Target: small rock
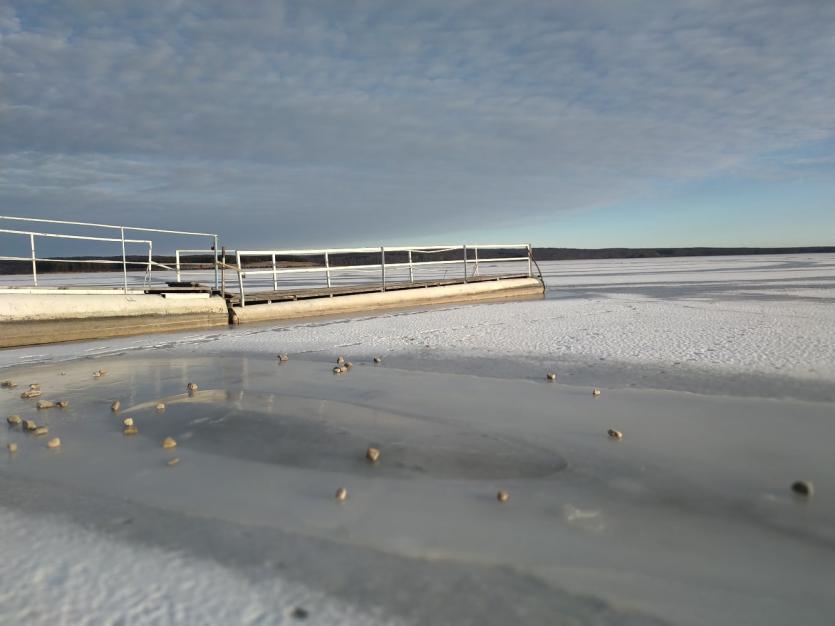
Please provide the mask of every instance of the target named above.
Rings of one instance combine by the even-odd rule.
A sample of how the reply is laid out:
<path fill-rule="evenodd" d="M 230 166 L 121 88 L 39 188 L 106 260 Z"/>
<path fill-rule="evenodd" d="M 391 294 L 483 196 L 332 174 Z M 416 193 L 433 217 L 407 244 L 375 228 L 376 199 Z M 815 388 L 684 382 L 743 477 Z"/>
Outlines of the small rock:
<path fill-rule="evenodd" d="M 29 431 L 33 431 L 37 429 L 38 427 L 36 423 L 32 420 L 23 420 L 23 426 L 24 430 Z"/>
<path fill-rule="evenodd" d="M 155 408 L 156 412 L 164 412 L 166 408 L 165 404 L 161 402 L 160 402 L 155 405 Z"/>
<path fill-rule="evenodd" d="M 47 427 L 45 426 L 41 426 L 37 428 L 33 431 L 33 435 L 39 436 L 47 434 L 49 432 Z"/>
<path fill-rule="evenodd" d="M 12 380 L 4 380 L 0 382 L 0 387 L 5 388 L 13 388 L 17 387 L 17 384 Z"/>
<path fill-rule="evenodd" d="M 546 375 L 546 379 L 550 381 L 555 381 L 557 377 L 556 373 L 550 372 L 549 371 Z"/>
<path fill-rule="evenodd" d="M 596 397 L 601 395 L 601 390 L 598 388 L 594 388 L 592 394 L 592 395 Z"/>
<path fill-rule="evenodd" d="M 177 446 L 177 442 L 171 437 L 166 437 L 162 442 L 162 447 L 166 449 L 171 449 L 176 447 Z"/>
<path fill-rule="evenodd" d="M 7 421 L 9 425 L 14 426 L 21 424 L 22 418 L 18 415 L 11 415 L 7 417 Z"/>
<path fill-rule="evenodd" d="M 17 443 L 13 442 L 11 442 L 7 444 L 7 448 L 9 453 L 13 453 L 17 452 L 18 447 Z"/>
<path fill-rule="evenodd" d="M 291 613 L 291 617 L 298 620 L 305 620 L 309 615 L 308 611 L 301 607 L 295 607 Z"/>
<path fill-rule="evenodd" d="M 507 491 L 503 490 L 499 490 L 496 495 L 498 501 L 504 503 L 508 501 L 509 499 L 509 494 Z"/>
<path fill-rule="evenodd" d="M 128 436 L 133 436 L 138 434 L 139 432 L 137 427 L 133 425 L 127 425 L 123 430 L 123 435 Z"/>
<path fill-rule="evenodd" d="M 69 407 L 69 401 L 67 400 L 60 400 L 55 403 L 55 406 L 59 408 L 64 409 Z"/>
<path fill-rule="evenodd" d="M 41 400 L 37 402 L 36 407 L 40 410 L 52 408 L 56 406 L 54 402 L 43 400 Z"/>
<path fill-rule="evenodd" d="M 173 466 L 178 464 L 180 461 L 179 457 L 174 457 L 172 458 L 167 460 L 166 464 L 169 466 Z"/>
<path fill-rule="evenodd" d="M 116 412 L 120 411 L 121 404 L 119 400 L 115 400 L 111 405 L 111 411 Z"/>
<path fill-rule="evenodd" d="M 134 422 L 133 418 L 129 417 L 125 417 L 122 421 L 123 425 L 127 427 L 133 426 Z"/>
<path fill-rule="evenodd" d="M 380 456 L 380 450 L 374 447 L 368 447 L 366 454 L 366 458 L 373 463 L 375 463 L 379 460 Z"/>
<path fill-rule="evenodd" d="M 38 397 L 42 395 L 41 391 L 37 389 L 31 389 L 22 393 L 21 394 L 21 398 L 25 399 L 29 399 Z"/>
<path fill-rule="evenodd" d="M 373 357 L 373 363 L 378 364 L 379 364 L 382 362 L 382 358 L 377 356 Z"/>
<path fill-rule="evenodd" d="M 347 489 L 343 487 L 341 487 L 336 491 L 335 496 L 335 498 L 340 501 L 344 501 L 347 500 L 348 494 Z"/>
<path fill-rule="evenodd" d="M 804 481 L 795 481 L 791 486 L 792 491 L 796 494 L 807 497 L 811 497 L 814 492 L 814 488 L 812 483 L 808 481 Z"/>
<path fill-rule="evenodd" d="M 609 437 L 614 439 L 619 440 L 623 438 L 623 433 L 620 431 L 613 429 L 608 429 L 607 433 Z"/>
<path fill-rule="evenodd" d="M 60 438 L 56 437 L 50 439 L 47 444 L 47 447 L 51 449 L 56 449 L 60 447 L 61 446 L 61 442 Z"/>
<path fill-rule="evenodd" d="M 338 356 L 336 363 L 339 365 L 341 365 L 345 363 L 345 360 L 343 356 Z"/>

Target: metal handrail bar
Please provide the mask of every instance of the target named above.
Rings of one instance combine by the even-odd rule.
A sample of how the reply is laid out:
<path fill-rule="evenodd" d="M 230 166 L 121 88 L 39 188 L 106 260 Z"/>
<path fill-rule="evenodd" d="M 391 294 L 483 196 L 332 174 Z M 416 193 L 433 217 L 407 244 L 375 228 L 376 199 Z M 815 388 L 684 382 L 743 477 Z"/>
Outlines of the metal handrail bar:
<path fill-rule="evenodd" d="M 370 270 L 379 270 L 380 264 L 368 265 L 321 266 L 301 268 L 281 268 L 280 273 L 284 274 L 335 271 Z M 386 263 L 387 268 L 407 267 L 417 265 L 425 266 L 438 265 L 460 264 L 465 261 L 461 260 L 429 261 L 409 263 L 408 262 L 390 263 Z M 477 260 L 473 259 L 467 259 L 467 264 L 485 263 L 490 262 L 527 261 L 529 257 L 510 257 L 506 258 L 482 259 Z M 245 277 L 259 275 L 273 274 L 273 269 L 243 269 L 242 272 Z"/>
<path fill-rule="evenodd" d="M 68 235 L 64 234 L 46 233 L 34 231 L 25 231 L 4 229 L 0 229 L 0 233 L 17 234 L 31 236 L 68 239 L 100 241 L 121 243 L 123 240 L 120 238 L 107 238 L 90 236 Z M 144 240 L 124 239 L 124 243 L 150 243 L 150 240 Z"/>
<path fill-rule="evenodd" d="M 218 236 L 214 233 L 209 233 L 162 229 L 114 225 L 108 224 L 48 219 L 11 216 L 0 215 L 0 219 L 15 221 L 21 221 L 83 226 L 116 229 L 120 229 L 124 228 L 127 231 L 156 232 L 168 234 L 176 234 L 194 236 L 202 236 L 213 237 Z"/>

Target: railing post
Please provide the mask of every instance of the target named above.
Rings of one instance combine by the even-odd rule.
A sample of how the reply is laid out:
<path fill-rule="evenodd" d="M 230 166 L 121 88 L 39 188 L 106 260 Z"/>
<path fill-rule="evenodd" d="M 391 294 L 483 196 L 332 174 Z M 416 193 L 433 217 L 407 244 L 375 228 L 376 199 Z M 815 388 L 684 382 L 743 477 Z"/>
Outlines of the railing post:
<path fill-rule="evenodd" d="M 225 280 L 226 258 L 226 249 L 223 245 L 222 252 L 222 265 L 220 279 L 220 287 L 222 298 L 223 296 L 225 300 Z"/>
<path fill-rule="evenodd" d="M 382 286 L 382 291 L 386 291 L 386 282 L 385 259 L 385 248 L 381 247 L 381 264 Z"/>
<path fill-rule="evenodd" d="M 274 253 L 271 256 L 272 263 L 273 279 L 274 291 L 278 291 L 277 275 L 276 256 Z"/>
<path fill-rule="evenodd" d="M 151 284 L 152 260 L 152 254 L 153 242 L 151 239 L 148 243 L 149 248 L 148 249 L 148 263 L 146 272 L 148 281 L 148 285 L 150 288 Z"/>
<path fill-rule="evenodd" d="M 236 256 L 238 272 L 239 286 L 240 290 L 241 306 L 245 308 L 245 298 L 244 287 L 243 274 L 241 265 L 241 261 L 240 252 L 236 250 Z"/>
<path fill-rule="evenodd" d="M 179 282 L 181 281 L 180 262 L 180 253 L 179 249 L 175 251 L 175 259 L 176 277 L 176 281 Z"/>
<path fill-rule="evenodd" d="M 33 278 L 34 286 L 38 286 L 37 272 L 36 263 L 36 255 L 35 250 L 34 235 L 30 233 L 30 246 L 31 252 L 32 266 Z"/>
<path fill-rule="evenodd" d="M 528 277 L 532 277 L 532 249 L 531 244 L 527 244 L 528 260 Z"/>
<path fill-rule="evenodd" d="M 126 262 L 125 241 L 125 228 L 120 226 L 121 242 L 122 257 L 123 269 L 123 279 L 124 293 L 127 294 L 127 266 Z"/>
<path fill-rule="evenodd" d="M 328 288 L 331 288 L 332 285 L 331 278 L 329 262 L 329 255 L 327 251 L 324 252 L 324 257 L 326 272 L 326 283 Z"/>
<path fill-rule="evenodd" d="M 215 286 L 215 290 L 219 289 L 218 262 L 218 236 L 214 234 L 213 239 L 214 261 L 214 270 Z"/>
<path fill-rule="evenodd" d="M 410 283 L 414 283 L 413 261 L 412 258 L 412 251 L 411 248 L 408 252 L 409 274 L 410 279 Z"/>
<path fill-rule="evenodd" d="M 474 254 L 475 266 L 473 276 L 478 276 L 479 269 L 478 258 L 478 247 L 474 247 Z"/>
<path fill-rule="evenodd" d="M 463 248 L 463 252 L 464 266 L 463 264 L 464 272 L 464 283 L 468 282 L 467 269 L 467 247 L 465 243 L 462 247 Z"/>

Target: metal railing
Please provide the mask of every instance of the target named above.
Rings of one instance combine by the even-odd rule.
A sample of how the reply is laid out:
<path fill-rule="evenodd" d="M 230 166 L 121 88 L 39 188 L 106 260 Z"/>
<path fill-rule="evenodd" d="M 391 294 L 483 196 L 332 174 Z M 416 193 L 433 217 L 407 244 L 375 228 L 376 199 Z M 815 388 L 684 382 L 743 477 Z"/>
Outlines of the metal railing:
<path fill-rule="evenodd" d="M 215 289 L 219 287 L 220 280 L 218 250 L 219 238 L 217 234 L 166 229 L 159 229 L 74 221 L 0 215 L 0 220 L 18 222 L 50 224 L 119 231 L 119 237 L 107 237 L 45 232 L 31 230 L 9 229 L 0 229 L 0 234 L 28 237 L 30 254 L 25 256 L 0 255 L 0 260 L 24 261 L 31 262 L 31 273 L 33 286 L 39 286 L 37 262 L 57 262 L 122 266 L 122 288 L 124 293 L 128 293 L 128 266 L 138 266 L 146 268 L 143 284 L 150 283 L 153 268 L 175 272 L 174 268 L 153 260 L 153 239 L 133 239 L 126 237 L 126 233 L 134 232 L 196 237 L 209 237 L 213 243 L 209 252 L 213 259 L 212 265 Z M 73 258 L 37 257 L 36 242 L 38 238 L 117 243 L 121 244 L 121 260 L 106 258 L 79 259 Z M 134 261 L 127 259 L 126 244 L 147 244 L 147 261 Z"/>
<path fill-rule="evenodd" d="M 336 274 L 352 274 L 354 283 L 369 284 L 379 281 L 380 289 L 384 292 L 391 281 L 391 272 L 397 270 L 408 270 L 408 283 L 415 284 L 417 272 L 429 268 L 445 268 L 442 279 L 446 279 L 449 269 L 460 268 L 460 278 L 465 282 L 478 277 L 481 266 L 505 263 L 524 263 L 527 276 L 533 276 L 533 259 L 531 244 L 466 244 L 462 245 L 413 247 L 409 246 L 319 249 L 235 250 L 235 266 L 227 266 L 236 272 L 241 306 L 246 306 L 246 279 L 261 280 L 257 286 L 262 292 L 271 286 L 273 292 L 279 292 L 279 277 L 286 277 L 320 274 L 326 288 L 333 288 Z M 345 255 L 370 255 L 380 254 L 380 263 L 368 263 L 333 265 L 332 256 Z M 321 257 L 322 265 L 295 267 L 282 266 L 278 261 L 278 257 Z M 414 255 L 446 254 L 462 251 L 461 259 L 446 259 L 434 261 L 414 260 Z M 524 256 L 478 256 L 480 251 L 499 251 L 524 250 Z M 265 267 L 245 267 L 246 258 L 264 259 Z M 386 253 L 405 255 L 405 261 L 386 262 Z M 308 282 L 305 287 L 314 289 L 317 285 Z M 267 277 L 266 285 L 261 277 Z"/>

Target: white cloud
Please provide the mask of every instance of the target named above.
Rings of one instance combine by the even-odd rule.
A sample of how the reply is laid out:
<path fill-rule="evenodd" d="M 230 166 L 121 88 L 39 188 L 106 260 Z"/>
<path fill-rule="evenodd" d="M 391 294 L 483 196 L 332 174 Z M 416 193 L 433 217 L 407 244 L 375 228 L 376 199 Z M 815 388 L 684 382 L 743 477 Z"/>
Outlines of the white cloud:
<path fill-rule="evenodd" d="M 383 236 L 409 228 L 419 235 L 481 223 L 509 215 L 539 216 L 633 197 L 660 182 L 688 181 L 732 170 L 765 171 L 763 155 L 795 150 L 835 136 L 831 59 L 835 57 L 835 4 L 824 2 L 640 2 L 626 3 L 495 2 L 460 3 L 301 3 L 118 3 L 41 5 L 21 2 L 0 13 L 0 206 L 57 214 L 72 209 L 122 211 L 126 221 L 142 206 L 148 219 L 180 215 L 184 221 L 214 210 L 220 227 L 234 230 L 240 219 L 228 213 L 247 210 L 279 227 L 292 222 L 296 241 Z"/>

